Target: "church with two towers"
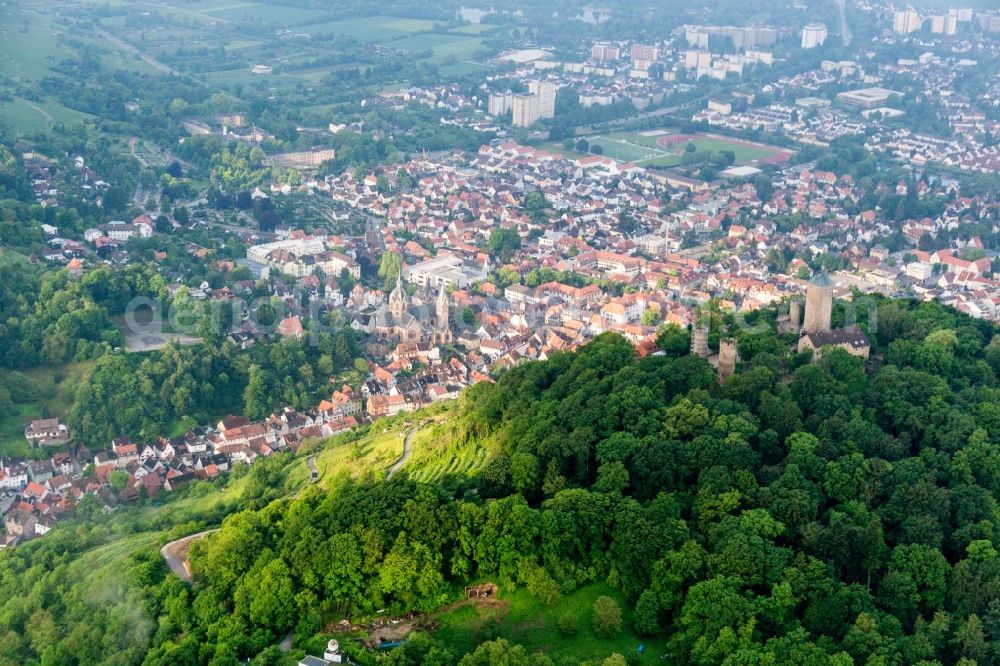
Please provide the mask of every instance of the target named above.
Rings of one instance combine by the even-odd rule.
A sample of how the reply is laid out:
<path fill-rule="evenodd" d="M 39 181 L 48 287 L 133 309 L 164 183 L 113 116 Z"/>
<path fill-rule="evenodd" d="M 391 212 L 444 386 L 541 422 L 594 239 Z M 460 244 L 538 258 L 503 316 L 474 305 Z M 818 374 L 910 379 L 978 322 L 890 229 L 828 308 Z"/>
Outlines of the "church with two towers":
<path fill-rule="evenodd" d="M 375 313 L 374 334 L 376 338 L 387 341 L 402 342 L 428 342 L 434 344 L 452 343 L 453 337 L 450 325 L 449 297 L 444 286 L 440 288 L 434 301 L 433 310 L 427 306 L 413 304 L 402 282 L 401 276 L 397 276 L 397 283 L 390 295 L 387 303 L 382 304 Z"/>

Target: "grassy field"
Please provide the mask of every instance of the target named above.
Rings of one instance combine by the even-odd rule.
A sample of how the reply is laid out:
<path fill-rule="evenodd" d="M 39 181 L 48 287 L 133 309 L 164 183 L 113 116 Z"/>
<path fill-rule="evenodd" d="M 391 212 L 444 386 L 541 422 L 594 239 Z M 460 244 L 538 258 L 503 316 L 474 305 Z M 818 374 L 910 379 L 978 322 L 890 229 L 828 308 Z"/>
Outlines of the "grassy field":
<path fill-rule="evenodd" d="M 470 24 L 449 30 L 450 32 L 479 35 L 495 30 L 497 26 L 479 23 L 481 24 Z"/>
<path fill-rule="evenodd" d="M 30 448 L 24 436 L 24 425 L 40 416 L 39 410 L 30 405 L 15 405 L 13 410 L 5 413 L 0 419 L 0 457 L 19 457 L 23 458 L 30 457 Z"/>
<path fill-rule="evenodd" d="M 313 34 L 333 34 L 348 37 L 364 42 L 379 42 L 433 29 L 434 25 L 433 21 L 376 15 L 375 16 L 329 21 L 303 27 L 303 31 Z"/>
<path fill-rule="evenodd" d="M 226 45 L 225 50 L 228 51 L 233 51 L 246 49 L 259 46 L 263 44 L 263 42 L 256 40 L 233 40 Z"/>
<path fill-rule="evenodd" d="M 680 163 L 680 156 L 641 145 L 630 143 L 618 137 L 614 134 L 586 137 L 588 142 L 592 145 L 600 145 L 603 150 L 603 155 L 622 162 L 632 162 L 640 166 L 675 166 Z M 589 153 L 584 153 L 563 147 L 561 142 L 549 142 L 542 145 L 545 150 L 572 160 L 587 157 Z"/>
<path fill-rule="evenodd" d="M 631 614 L 619 591 L 604 583 L 596 583 L 578 589 L 562 597 L 553 606 L 545 606 L 532 597 L 525 589 L 502 595 L 491 603 L 480 605 L 462 604 L 436 618 L 440 627 L 434 634 L 459 653 L 473 649 L 478 643 L 497 636 L 522 645 L 528 650 L 598 662 L 616 652 L 624 655 L 637 654 L 638 645 L 644 645 L 644 652 L 640 658 L 642 664 L 658 663 L 665 650 L 665 643 L 662 639 L 646 640 L 637 636 L 631 629 Z M 591 624 L 591 611 L 594 601 L 604 594 L 617 600 L 623 612 L 623 631 L 613 638 L 599 638 L 593 632 Z M 566 612 L 576 615 L 578 631 L 575 635 L 568 636 L 558 631 L 557 620 Z"/>
<path fill-rule="evenodd" d="M 57 34 L 40 16 L 32 12 L 25 11 L 22 7 L 5 5 L 0 15 L 0 28 L 3 32 L 2 43 L 0 50 L 0 64 L 6 76 L 16 80 L 36 80 L 53 74 L 52 67 L 65 58 L 71 57 L 72 53 L 68 46 L 59 43 Z"/>
<path fill-rule="evenodd" d="M 688 143 L 693 143 L 699 152 L 714 152 L 730 150 L 734 152 L 738 165 L 767 159 L 775 155 L 775 151 L 763 145 L 731 140 L 721 137 L 714 137 L 702 135 L 696 135 L 692 140 L 664 146 L 664 149 L 682 152 Z"/>
<path fill-rule="evenodd" d="M 52 68 L 63 60 L 79 55 L 68 41 L 73 40 L 100 49 L 109 65 L 148 72 L 153 71 L 147 64 L 103 38 L 69 31 L 67 24 L 33 11 L 25 10 L 29 3 L 22 5 L 5 5 L 0 14 L 0 29 L 3 33 L 0 49 L 0 64 L 5 76 L 15 80 L 31 81 L 55 74 Z"/>
<path fill-rule="evenodd" d="M 378 40 L 380 45 L 398 49 L 414 53 L 429 50 L 433 53 L 431 62 L 442 62 L 446 59 L 453 57 L 459 60 L 467 59 L 482 48 L 483 38 L 434 32 L 414 34 L 406 37 L 387 40 Z"/>
<path fill-rule="evenodd" d="M 603 154 L 616 160 L 626 162 L 647 162 L 670 157 L 662 151 L 611 136 L 595 136 L 587 138 L 591 148 L 598 145 L 603 150 Z"/>
<path fill-rule="evenodd" d="M 737 164 L 749 164 L 778 158 L 784 151 L 767 146 L 724 137 L 699 134 L 691 136 L 674 134 L 667 131 L 654 135 L 628 131 L 620 131 L 585 137 L 591 146 L 600 145 L 604 155 L 623 162 L 632 162 L 640 166 L 651 166 L 668 167 L 680 164 L 682 155 L 688 143 L 693 143 L 699 152 L 733 151 Z M 584 154 L 563 148 L 561 143 L 552 142 L 544 145 L 547 150 L 572 159 L 584 156 Z"/>
<path fill-rule="evenodd" d="M 39 132 L 48 132 L 55 123 L 70 124 L 87 121 L 93 116 L 67 108 L 54 101 L 33 102 L 16 96 L 13 101 L 0 103 L 0 122 L 8 125 L 16 131 L 29 134 Z"/>
<path fill-rule="evenodd" d="M 220 8 L 200 10 L 202 13 L 216 19 L 221 19 L 227 21 L 250 21 L 258 23 L 266 23 L 284 26 L 294 26 L 315 21 L 320 21 L 330 16 L 330 12 L 282 5 L 270 5 L 251 3 L 234 3 Z"/>
<path fill-rule="evenodd" d="M 12 265 L 20 267 L 28 267 L 28 258 L 25 256 L 8 248 L 0 247 L 0 266 L 7 265 Z"/>
<path fill-rule="evenodd" d="M 16 83 L 27 83 L 51 76 L 61 76 L 53 68 L 65 59 L 75 58 L 78 54 L 71 42 L 79 42 L 88 47 L 96 47 L 106 65 L 115 68 L 127 68 L 147 72 L 151 69 L 142 61 L 102 38 L 70 32 L 66 24 L 49 16 L 26 9 L 32 4 L 24 3 L 20 5 L 4 5 L 0 15 L 0 66 L 6 78 Z M 15 96 L 13 100 L 0 103 L 0 123 L 21 134 L 49 131 L 54 123 L 70 124 L 91 119 L 89 115 L 66 107 L 52 99 L 33 101 Z"/>
<path fill-rule="evenodd" d="M 77 387 L 86 377 L 90 370 L 92 363 L 75 363 L 56 368 L 41 367 L 23 371 L 35 387 L 39 394 L 39 399 L 28 405 L 15 405 L 15 411 L 0 414 L 0 456 L 28 456 L 29 448 L 24 436 L 24 425 L 30 421 L 46 416 L 66 418 L 72 405 Z"/>

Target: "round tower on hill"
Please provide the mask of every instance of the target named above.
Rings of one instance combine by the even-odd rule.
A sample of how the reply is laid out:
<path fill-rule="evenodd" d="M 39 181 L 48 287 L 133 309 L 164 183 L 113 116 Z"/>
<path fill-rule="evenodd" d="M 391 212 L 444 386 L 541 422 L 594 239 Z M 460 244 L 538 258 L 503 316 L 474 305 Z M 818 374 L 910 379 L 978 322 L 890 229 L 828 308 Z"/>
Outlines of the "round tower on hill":
<path fill-rule="evenodd" d="M 821 272 L 810 281 L 807 288 L 806 299 L 805 316 L 802 331 L 807 333 L 831 331 L 832 305 L 834 283 L 825 272 Z"/>
<path fill-rule="evenodd" d="M 695 326 L 692 331 L 691 342 L 691 354 L 706 358 L 711 354 L 708 346 L 708 328 L 700 326 Z"/>
<path fill-rule="evenodd" d="M 735 372 L 735 368 L 738 358 L 737 344 L 735 338 L 721 338 L 720 343 L 718 365 L 718 371 L 720 382 L 723 382 Z"/>
<path fill-rule="evenodd" d="M 801 302 L 796 299 L 790 302 L 789 315 L 789 321 L 790 325 L 793 329 L 793 331 L 798 332 L 801 322 Z"/>

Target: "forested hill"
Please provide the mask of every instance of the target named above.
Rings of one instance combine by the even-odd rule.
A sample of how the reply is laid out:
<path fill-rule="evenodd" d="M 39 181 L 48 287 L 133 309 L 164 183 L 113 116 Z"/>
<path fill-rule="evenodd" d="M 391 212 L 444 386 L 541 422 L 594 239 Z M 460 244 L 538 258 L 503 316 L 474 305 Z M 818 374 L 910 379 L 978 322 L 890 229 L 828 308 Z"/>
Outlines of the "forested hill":
<path fill-rule="evenodd" d="M 617 336 L 604 335 L 579 351 L 507 371 L 496 385 L 477 385 L 465 393 L 455 415 L 456 446 L 485 447 L 498 453 L 472 477 L 452 477 L 429 486 L 397 474 L 390 482 L 341 480 L 228 518 L 222 530 L 191 548 L 196 585 L 191 591 L 145 559 L 133 583 L 147 599 L 151 664 L 227 664 L 262 653 L 255 663 L 283 663 L 274 645 L 291 629 L 298 645 L 321 645 L 325 627 L 343 618 L 364 619 L 383 609 L 433 611 L 463 596 L 462 587 L 475 580 L 496 582 L 504 595 L 531 594 L 543 623 L 544 609 L 597 584 L 614 590 L 625 609 L 616 618 L 611 598 L 562 622 L 545 651 L 522 650 L 503 640 L 489 641 L 468 653 L 443 631 L 419 637 L 379 658 L 340 636 L 363 664 L 578 664 L 560 650 L 581 625 L 601 639 L 590 663 L 660 663 L 729 664 L 1000 664 L 1000 506 L 1000 339 L 995 328 L 935 304 L 881 301 L 869 375 L 859 359 L 831 350 L 817 363 L 792 351 L 792 339 L 767 332 L 738 335 L 742 366 L 722 387 L 706 361 L 685 354 L 686 335 L 675 330 L 663 339 L 667 355 L 638 358 L 629 344 Z M 605 662 L 620 631 L 634 631 L 658 651 Z M 0 621 L 22 633 L 33 610 L 31 601 L 6 602 Z M 499 622 L 476 636 L 484 641 L 506 633 Z M 9 574 L 0 578 L 4 595 L 20 591 Z M 24 640 L 25 661 L 42 650 Z"/>

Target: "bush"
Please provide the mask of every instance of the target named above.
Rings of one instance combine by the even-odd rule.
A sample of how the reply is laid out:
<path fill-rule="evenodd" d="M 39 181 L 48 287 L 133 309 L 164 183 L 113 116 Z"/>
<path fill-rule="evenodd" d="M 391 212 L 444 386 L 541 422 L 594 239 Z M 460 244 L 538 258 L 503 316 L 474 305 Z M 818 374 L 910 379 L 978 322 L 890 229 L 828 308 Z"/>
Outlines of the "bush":
<path fill-rule="evenodd" d="M 527 582 L 528 592 L 544 605 L 551 606 L 558 600 L 561 595 L 559 586 L 552 578 L 544 568 L 538 567 L 529 578 Z"/>
<path fill-rule="evenodd" d="M 575 635 L 578 631 L 578 620 L 577 616 L 573 611 L 567 610 L 558 618 L 557 623 L 558 630 L 563 634 L 569 636 Z"/>
<path fill-rule="evenodd" d="M 600 596 L 595 602 L 593 606 L 593 611 L 592 622 L 595 635 L 602 638 L 609 638 L 619 633 L 622 628 L 622 614 L 619 606 L 615 600 L 607 596 Z"/>

